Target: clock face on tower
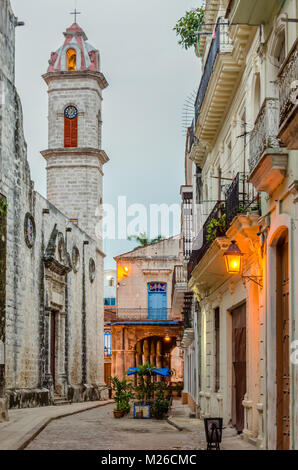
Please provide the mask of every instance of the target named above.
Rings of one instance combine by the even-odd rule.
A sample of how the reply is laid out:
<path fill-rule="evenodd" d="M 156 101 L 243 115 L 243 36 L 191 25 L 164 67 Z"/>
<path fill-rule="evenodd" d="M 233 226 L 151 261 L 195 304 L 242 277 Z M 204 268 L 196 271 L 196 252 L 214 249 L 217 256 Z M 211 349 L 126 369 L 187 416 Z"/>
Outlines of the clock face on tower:
<path fill-rule="evenodd" d="M 68 106 L 65 110 L 64 113 L 65 117 L 69 119 L 73 119 L 78 115 L 78 111 L 76 107 L 72 106 Z"/>

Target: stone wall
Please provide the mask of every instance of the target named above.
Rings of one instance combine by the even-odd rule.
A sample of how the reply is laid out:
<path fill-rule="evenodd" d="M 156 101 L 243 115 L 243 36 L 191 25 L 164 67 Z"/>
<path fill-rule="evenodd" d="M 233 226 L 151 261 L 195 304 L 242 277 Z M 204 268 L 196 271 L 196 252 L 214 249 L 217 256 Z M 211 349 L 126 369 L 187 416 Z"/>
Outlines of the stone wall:
<path fill-rule="evenodd" d="M 21 103 L 14 85 L 14 33 L 11 26 L 14 19 L 10 9 L 9 2 L 5 1 L 0 13 L 0 82 L 2 93 L 0 104 L 0 192 L 7 200 L 6 281 L 6 295 L 5 316 L 6 326 L 5 349 L 5 369 L 6 391 L 10 407 L 27 407 L 52 404 L 54 394 L 53 379 L 51 369 L 51 326 L 52 316 L 56 318 L 53 346 L 57 356 L 55 367 L 56 391 L 75 401 L 104 398 L 103 364 L 104 360 L 103 335 L 103 254 L 99 251 L 97 241 L 92 239 L 78 227 L 71 223 L 67 217 L 34 190 L 27 159 L 27 150 L 23 132 L 23 121 Z M 72 256 L 76 245 L 78 256 Z"/>

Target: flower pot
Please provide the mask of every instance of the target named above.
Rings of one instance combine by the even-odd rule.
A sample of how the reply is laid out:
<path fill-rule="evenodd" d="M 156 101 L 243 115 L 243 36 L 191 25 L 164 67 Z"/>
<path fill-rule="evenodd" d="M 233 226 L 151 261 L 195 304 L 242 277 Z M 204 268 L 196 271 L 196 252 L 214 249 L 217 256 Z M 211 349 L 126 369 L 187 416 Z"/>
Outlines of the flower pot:
<path fill-rule="evenodd" d="M 113 411 L 114 415 L 114 418 L 120 418 L 124 416 L 124 411 L 122 410 L 115 410 Z"/>

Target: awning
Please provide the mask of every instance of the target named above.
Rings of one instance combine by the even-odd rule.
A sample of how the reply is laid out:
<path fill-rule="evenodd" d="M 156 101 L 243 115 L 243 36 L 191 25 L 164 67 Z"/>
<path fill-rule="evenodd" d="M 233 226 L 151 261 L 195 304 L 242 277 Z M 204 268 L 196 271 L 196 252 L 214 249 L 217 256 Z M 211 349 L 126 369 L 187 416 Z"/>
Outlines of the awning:
<path fill-rule="evenodd" d="M 157 369 L 158 368 L 154 369 L 151 371 L 157 375 L 164 376 L 171 376 L 172 374 L 170 369 L 168 368 L 163 368 Z M 139 368 L 129 368 L 128 371 L 127 375 L 133 375 L 138 373 L 139 372 Z"/>

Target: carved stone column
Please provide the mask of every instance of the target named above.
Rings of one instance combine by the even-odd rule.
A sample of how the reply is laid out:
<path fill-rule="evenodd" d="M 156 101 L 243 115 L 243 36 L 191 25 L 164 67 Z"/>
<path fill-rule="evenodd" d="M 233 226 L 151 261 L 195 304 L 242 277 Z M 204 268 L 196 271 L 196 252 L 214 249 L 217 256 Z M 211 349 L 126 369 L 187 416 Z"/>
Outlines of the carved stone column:
<path fill-rule="evenodd" d="M 146 363 L 150 362 L 150 353 L 149 346 L 149 342 L 146 338 L 146 340 L 144 340 L 143 347 L 144 359 L 144 363 Z"/>
<path fill-rule="evenodd" d="M 136 345 L 136 367 L 139 367 L 137 366 L 142 365 L 142 346 L 141 341 L 138 341 Z"/>
<path fill-rule="evenodd" d="M 154 365 L 156 365 L 156 347 L 155 342 L 152 338 L 150 348 L 150 363 Z"/>

